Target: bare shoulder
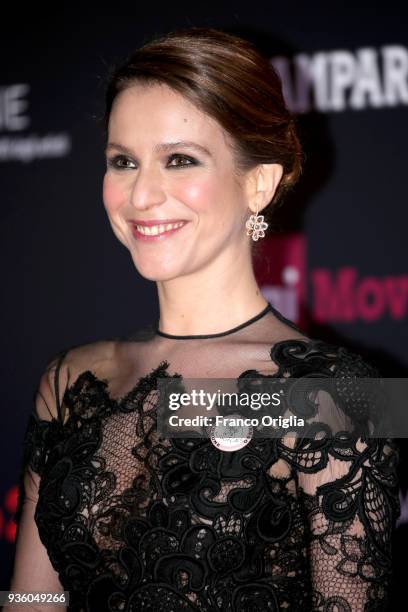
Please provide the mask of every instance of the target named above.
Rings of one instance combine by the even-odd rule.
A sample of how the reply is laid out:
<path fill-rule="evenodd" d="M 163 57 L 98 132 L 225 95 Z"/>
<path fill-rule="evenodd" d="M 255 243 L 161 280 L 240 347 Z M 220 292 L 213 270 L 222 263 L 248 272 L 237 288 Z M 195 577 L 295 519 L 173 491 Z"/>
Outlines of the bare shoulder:
<path fill-rule="evenodd" d="M 98 376 L 105 376 L 114 362 L 117 351 L 118 341 L 109 339 L 110 340 L 100 340 L 89 343 L 70 346 L 65 348 L 60 351 L 49 360 L 42 374 L 39 385 L 42 390 L 46 389 L 55 394 L 57 388 L 63 397 L 64 389 L 73 382 L 83 371 L 90 370 Z"/>
<path fill-rule="evenodd" d="M 99 340 L 94 342 L 67 347 L 60 351 L 49 359 L 38 381 L 35 394 L 36 415 L 45 420 L 61 418 L 63 411 L 63 401 L 67 387 L 74 383 L 81 373 L 90 369 L 95 375 L 103 377 L 109 372 L 109 368 L 114 361 L 117 348 L 117 340 Z"/>
<path fill-rule="evenodd" d="M 49 358 L 36 383 L 34 394 L 36 413 L 38 417 L 49 420 L 59 418 L 59 412 L 66 388 L 84 369 L 95 369 L 108 362 L 114 354 L 115 346 L 115 341 L 99 341 L 87 344 L 72 346 L 60 351 Z"/>
<path fill-rule="evenodd" d="M 61 359 L 57 358 L 53 360 L 53 367 L 57 367 L 60 360 L 61 373 L 63 371 L 69 373 L 70 379 L 74 378 L 86 370 L 92 370 L 97 376 L 105 376 L 114 363 L 118 348 L 119 340 L 100 340 L 85 344 L 76 345 L 65 350 L 60 353 Z"/>

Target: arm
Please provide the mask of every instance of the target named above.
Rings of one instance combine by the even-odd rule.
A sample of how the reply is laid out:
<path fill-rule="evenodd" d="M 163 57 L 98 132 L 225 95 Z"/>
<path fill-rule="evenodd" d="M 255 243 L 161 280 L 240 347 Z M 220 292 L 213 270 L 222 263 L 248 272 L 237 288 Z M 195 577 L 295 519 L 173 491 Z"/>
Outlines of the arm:
<path fill-rule="evenodd" d="M 15 517 L 17 525 L 16 543 L 13 573 L 9 590 L 21 592 L 36 591 L 47 593 L 56 593 L 64 590 L 58 578 L 58 574 L 52 565 L 48 556 L 47 551 L 40 539 L 35 519 L 35 514 L 41 477 L 47 458 L 47 436 L 50 430 L 60 420 L 60 408 L 56 400 L 56 376 L 59 371 L 57 358 L 48 365 L 42 376 L 35 394 L 34 410 L 30 415 L 25 434 L 23 452 L 23 458 L 19 480 L 19 495 L 17 511 Z M 61 612 L 65 606 L 48 604 L 42 606 L 34 603 L 26 605 L 21 609 L 42 612 Z M 11 606 L 4 606 L 4 612 L 12 612 L 15 608 Z"/>
<path fill-rule="evenodd" d="M 400 511 L 396 470 L 398 461 L 398 449 L 393 440 L 339 434 L 323 441 L 312 439 L 302 441 L 302 448 L 297 450 L 297 475 L 299 492 L 305 508 L 308 530 L 308 545 L 313 596 L 313 610 L 323 610 L 337 604 L 338 609 L 356 612 L 372 610 L 386 610 L 392 568 L 391 549 L 391 537 Z"/>

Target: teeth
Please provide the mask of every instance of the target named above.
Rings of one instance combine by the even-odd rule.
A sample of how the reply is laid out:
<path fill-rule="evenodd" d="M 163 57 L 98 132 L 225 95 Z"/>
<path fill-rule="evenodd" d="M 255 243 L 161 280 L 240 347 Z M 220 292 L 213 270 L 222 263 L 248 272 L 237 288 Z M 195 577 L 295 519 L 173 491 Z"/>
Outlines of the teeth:
<path fill-rule="evenodd" d="M 144 226 L 136 225 L 138 231 L 145 235 L 157 235 L 166 231 L 180 227 L 185 223 L 180 221 L 180 223 L 168 224 L 162 224 L 154 226 Z"/>

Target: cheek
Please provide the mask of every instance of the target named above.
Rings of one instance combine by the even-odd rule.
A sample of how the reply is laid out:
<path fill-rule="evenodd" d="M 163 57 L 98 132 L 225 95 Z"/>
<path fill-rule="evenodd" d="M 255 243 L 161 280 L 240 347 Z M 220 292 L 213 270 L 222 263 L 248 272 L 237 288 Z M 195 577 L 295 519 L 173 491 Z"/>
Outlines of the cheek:
<path fill-rule="evenodd" d="M 103 200 L 105 208 L 110 212 L 114 212 L 121 206 L 124 201 L 124 191 L 116 181 L 109 174 L 105 174 L 103 182 Z"/>
<path fill-rule="evenodd" d="M 209 212 L 216 207 L 219 200 L 223 192 L 221 181 L 216 180 L 212 177 L 206 177 L 205 179 L 197 180 L 180 184 L 178 189 L 177 198 L 185 203 L 197 212 Z"/>

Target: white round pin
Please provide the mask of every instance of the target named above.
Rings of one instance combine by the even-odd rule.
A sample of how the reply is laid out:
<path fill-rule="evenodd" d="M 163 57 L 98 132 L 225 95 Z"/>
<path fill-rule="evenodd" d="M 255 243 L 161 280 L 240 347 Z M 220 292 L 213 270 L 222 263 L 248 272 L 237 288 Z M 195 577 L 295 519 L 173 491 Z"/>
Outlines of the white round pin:
<path fill-rule="evenodd" d="M 210 440 L 213 445 L 220 450 L 230 452 L 238 450 L 246 446 L 252 438 L 253 434 L 253 429 L 252 425 L 234 425 L 223 424 L 219 425 L 214 425 L 206 428 Z M 232 414 L 226 418 L 242 418 L 242 415 Z"/>

